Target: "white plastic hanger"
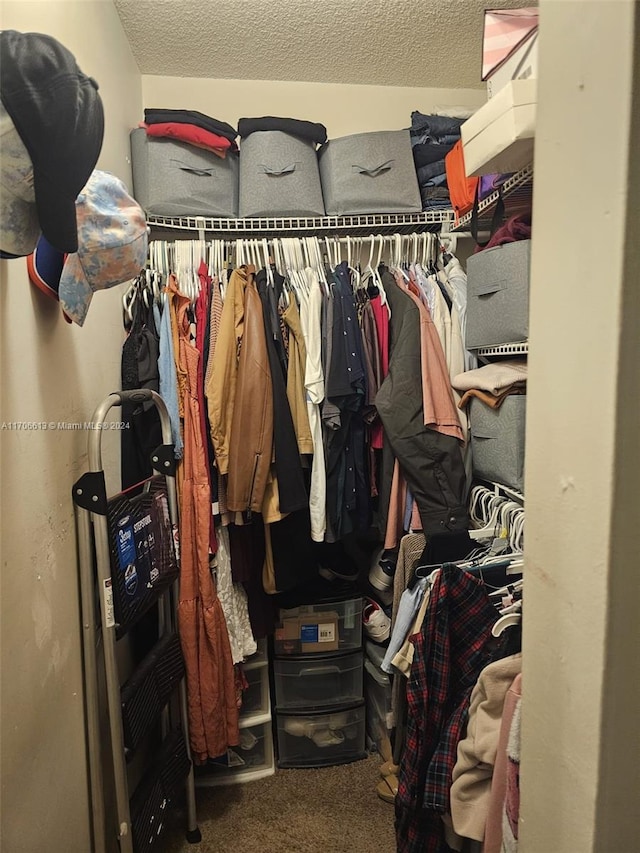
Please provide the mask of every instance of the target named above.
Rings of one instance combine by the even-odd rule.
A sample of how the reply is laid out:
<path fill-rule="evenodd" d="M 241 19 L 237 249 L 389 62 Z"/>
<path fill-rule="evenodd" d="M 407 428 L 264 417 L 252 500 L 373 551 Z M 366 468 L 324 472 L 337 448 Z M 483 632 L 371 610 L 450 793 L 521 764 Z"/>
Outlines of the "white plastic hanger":
<path fill-rule="evenodd" d="M 479 529 L 469 531 L 469 537 L 474 540 L 480 540 L 490 538 L 495 538 L 500 516 L 500 509 L 501 505 L 504 500 L 500 495 L 493 495 L 489 504 L 490 512 L 486 525 Z"/>
<path fill-rule="evenodd" d="M 137 280 L 134 280 L 124 293 L 122 297 L 123 311 L 130 324 L 133 323 L 133 309 L 138 293 L 138 289 Z"/>
<path fill-rule="evenodd" d="M 492 631 L 492 636 L 497 638 L 501 636 L 504 631 L 510 626 L 517 625 L 521 622 L 521 613 L 515 612 L 511 612 L 500 617 L 493 626 Z"/>

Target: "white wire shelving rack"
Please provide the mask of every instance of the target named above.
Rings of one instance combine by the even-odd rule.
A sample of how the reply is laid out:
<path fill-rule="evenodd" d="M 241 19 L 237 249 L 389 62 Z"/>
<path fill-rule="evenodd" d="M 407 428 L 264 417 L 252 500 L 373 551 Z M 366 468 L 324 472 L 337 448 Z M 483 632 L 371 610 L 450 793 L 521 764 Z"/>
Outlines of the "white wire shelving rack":
<path fill-rule="evenodd" d="M 528 355 L 528 341 L 523 342 L 509 343 L 479 348 L 473 351 L 478 357 L 507 356 L 521 356 Z"/>
<path fill-rule="evenodd" d="M 294 217 L 275 217 L 236 219 L 192 216 L 170 217 L 147 215 L 147 223 L 153 229 L 164 229 L 175 232 L 195 231 L 201 234 L 212 233 L 225 237 L 272 236 L 283 233 L 313 236 L 348 234 L 352 236 L 367 236 L 373 233 L 419 233 L 429 231 L 450 231 L 454 224 L 454 214 L 452 210 L 402 214 L 366 214 L 354 216 Z"/>
<path fill-rule="evenodd" d="M 500 188 L 506 211 L 506 215 L 510 216 L 530 211 L 532 202 L 533 176 L 533 165 L 529 165 L 509 177 Z M 485 230 L 490 227 L 493 213 L 500 196 L 500 191 L 496 190 L 480 202 L 478 206 L 478 230 Z M 470 211 L 459 218 L 452 229 L 454 233 L 460 230 L 467 230 L 472 220 L 472 212 Z"/>

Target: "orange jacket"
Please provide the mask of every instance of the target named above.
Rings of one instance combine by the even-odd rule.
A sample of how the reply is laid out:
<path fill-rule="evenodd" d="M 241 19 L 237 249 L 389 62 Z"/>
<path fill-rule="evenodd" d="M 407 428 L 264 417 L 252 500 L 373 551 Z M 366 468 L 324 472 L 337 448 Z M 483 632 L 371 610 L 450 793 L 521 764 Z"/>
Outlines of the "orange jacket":
<path fill-rule="evenodd" d="M 227 504 L 229 511 L 261 511 L 273 453 L 273 394 L 261 301 L 255 284 L 253 267 L 242 267 L 232 274 L 225 298 L 218 340 L 215 351 L 211 378 L 206 390 L 212 439 L 219 471 L 228 475 Z"/>

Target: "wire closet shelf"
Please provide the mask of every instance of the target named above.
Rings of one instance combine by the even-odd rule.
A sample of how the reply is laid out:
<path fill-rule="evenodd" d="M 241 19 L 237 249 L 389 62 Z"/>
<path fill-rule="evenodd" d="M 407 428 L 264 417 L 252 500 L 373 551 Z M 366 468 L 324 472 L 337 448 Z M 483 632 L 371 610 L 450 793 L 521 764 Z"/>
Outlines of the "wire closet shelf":
<path fill-rule="evenodd" d="M 402 214 L 366 214 L 353 216 L 297 217 L 273 217 L 242 219 L 234 219 L 196 216 L 170 217 L 150 215 L 146 219 L 151 229 L 167 229 L 171 231 L 195 231 L 201 233 L 212 233 L 228 237 L 265 236 L 283 234 L 303 234 L 309 236 L 328 236 L 334 234 L 348 234 L 352 236 L 367 236 L 373 233 L 409 233 L 450 230 L 454 223 L 454 214 L 452 210 Z"/>
<path fill-rule="evenodd" d="M 506 215 L 510 216 L 531 211 L 533 182 L 533 165 L 528 165 L 508 178 L 500 188 L 489 195 L 478 204 L 478 229 L 483 230 L 490 228 L 493 213 L 501 193 L 506 209 Z M 471 223 L 473 214 L 471 210 L 459 218 L 458 222 L 454 224 L 452 231 L 466 230 Z"/>
<path fill-rule="evenodd" d="M 504 356 L 523 356 L 528 355 L 528 341 L 511 343 L 482 347 L 473 351 L 479 357 Z"/>

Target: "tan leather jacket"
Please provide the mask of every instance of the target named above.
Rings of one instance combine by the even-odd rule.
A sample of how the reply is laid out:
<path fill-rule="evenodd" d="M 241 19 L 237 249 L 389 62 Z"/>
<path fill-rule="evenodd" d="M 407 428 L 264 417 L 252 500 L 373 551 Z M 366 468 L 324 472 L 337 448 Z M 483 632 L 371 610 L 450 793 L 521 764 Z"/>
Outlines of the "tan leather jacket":
<path fill-rule="evenodd" d="M 218 469 L 221 474 L 227 474 L 229 461 L 229 445 L 235 400 L 238 365 L 238 348 L 244 336 L 244 294 L 250 270 L 244 266 L 232 272 L 227 288 L 221 317 L 217 344 L 213 358 L 211 375 L 205 389 L 212 440 Z"/>
<path fill-rule="evenodd" d="M 225 299 L 211 377 L 207 393 L 212 440 L 220 473 L 228 474 L 227 505 L 230 512 L 261 511 L 272 457 L 273 443 L 273 394 L 261 301 L 254 282 L 253 267 L 239 268 L 232 274 Z"/>

